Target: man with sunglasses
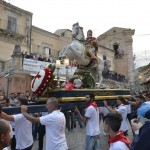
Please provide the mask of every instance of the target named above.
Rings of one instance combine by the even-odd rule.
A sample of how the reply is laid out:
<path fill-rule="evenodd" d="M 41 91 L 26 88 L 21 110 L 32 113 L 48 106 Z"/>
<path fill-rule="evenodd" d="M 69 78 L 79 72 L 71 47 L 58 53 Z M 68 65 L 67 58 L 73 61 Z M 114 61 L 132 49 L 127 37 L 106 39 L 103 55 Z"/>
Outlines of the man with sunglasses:
<path fill-rule="evenodd" d="M 85 150 L 98 150 L 98 141 L 100 132 L 99 123 L 99 110 L 96 103 L 95 102 L 95 97 L 93 93 L 90 93 L 86 95 L 86 100 L 87 106 L 85 110 L 85 116 L 83 117 L 80 113 L 80 112 L 77 108 L 76 106 L 75 111 L 76 112 L 77 112 L 81 120 L 82 121 L 86 123 L 86 133 L 85 146 Z"/>

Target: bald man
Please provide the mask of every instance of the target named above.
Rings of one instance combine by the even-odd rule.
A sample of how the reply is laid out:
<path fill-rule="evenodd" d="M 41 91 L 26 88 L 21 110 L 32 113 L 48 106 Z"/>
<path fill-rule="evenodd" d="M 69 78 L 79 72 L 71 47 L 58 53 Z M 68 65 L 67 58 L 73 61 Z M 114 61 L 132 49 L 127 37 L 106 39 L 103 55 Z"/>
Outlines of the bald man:
<path fill-rule="evenodd" d="M 25 117 L 25 118 L 34 123 L 40 123 L 46 127 L 46 150 L 55 150 L 53 149 L 62 150 L 67 150 L 68 148 L 65 135 L 65 130 L 66 122 L 64 114 L 58 110 L 58 100 L 54 97 L 50 98 L 49 98 L 46 104 L 46 107 L 49 113 L 50 114 L 40 117 L 34 117 L 27 113 L 27 106 L 22 106 L 21 109 L 22 112 Z"/>
<path fill-rule="evenodd" d="M 8 122 L 2 119 L 0 119 L 0 150 L 4 150 L 2 149 L 10 145 L 10 139 L 11 141 L 10 132 L 11 131 L 10 126 Z"/>

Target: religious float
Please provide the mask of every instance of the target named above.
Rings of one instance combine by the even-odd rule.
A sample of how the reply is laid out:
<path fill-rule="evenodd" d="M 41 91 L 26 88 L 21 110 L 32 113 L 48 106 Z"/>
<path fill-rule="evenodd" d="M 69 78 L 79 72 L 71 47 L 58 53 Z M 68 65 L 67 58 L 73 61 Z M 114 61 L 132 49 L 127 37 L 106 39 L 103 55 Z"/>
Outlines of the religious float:
<path fill-rule="evenodd" d="M 59 55 L 60 58 L 64 58 L 64 64 L 66 67 L 66 80 L 64 83 L 60 84 L 59 70 L 60 68 L 60 60 L 56 60 L 56 66 L 49 65 L 47 68 L 49 68 L 49 70 L 47 74 L 43 72 L 43 70 L 38 73 L 34 78 L 31 84 L 32 89 L 33 93 L 37 96 L 36 102 L 45 102 L 50 97 L 57 97 L 59 101 L 62 108 L 67 109 L 71 109 L 75 106 L 84 108 L 85 106 L 85 98 L 86 94 L 93 92 L 95 95 L 95 99 L 97 102 L 98 106 L 103 106 L 103 100 L 108 100 L 111 105 L 115 105 L 116 103 L 116 98 L 121 95 L 125 98 L 129 98 L 131 97 L 130 92 L 128 89 L 100 89 L 102 84 L 102 73 L 104 69 L 107 70 L 108 68 L 107 62 L 103 61 L 101 57 L 97 56 L 96 62 L 96 66 L 93 62 L 93 61 L 88 53 L 88 49 L 89 47 L 94 54 L 94 47 L 91 46 L 92 42 L 90 40 L 90 47 L 87 43 L 86 45 L 87 42 L 84 37 L 83 30 L 83 28 L 79 26 L 79 22 L 73 25 L 72 31 L 72 35 L 73 39 L 70 45 L 68 45 L 62 49 L 62 50 Z M 69 60 L 76 60 L 78 66 L 75 72 L 72 76 L 68 76 L 67 70 L 69 66 Z M 54 84 L 54 80 L 53 82 L 54 77 L 53 73 L 56 68 L 57 75 L 56 78 L 57 80 Z"/>
<path fill-rule="evenodd" d="M 60 60 L 56 60 L 56 66 L 50 64 L 35 75 L 31 83 L 31 88 L 33 93 L 35 97 L 35 102 L 33 106 L 29 106 L 29 112 L 33 112 L 46 111 L 45 104 L 49 97 L 55 97 L 59 100 L 60 106 L 63 110 L 71 110 L 76 106 L 80 109 L 84 109 L 86 105 L 85 104 L 85 96 L 89 93 L 93 92 L 95 95 L 95 99 L 98 105 L 99 106 L 103 106 L 103 100 L 107 100 L 110 105 L 116 105 L 116 101 L 117 97 L 121 95 L 125 98 L 131 98 L 130 91 L 127 89 L 101 89 L 102 81 L 102 74 L 103 70 L 107 70 L 108 68 L 107 62 L 102 59 L 101 57 L 97 56 L 96 61 L 94 64 L 89 54 L 89 49 L 94 52 L 94 48 L 95 47 L 91 46 L 92 42 L 91 40 L 88 44 L 83 33 L 83 28 L 79 26 L 79 22 L 73 25 L 72 32 L 72 40 L 71 44 L 63 48 L 59 55 L 61 59 L 68 58 L 64 60 L 64 64 L 66 67 L 66 80 L 62 83 L 60 80 L 59 72 L 60 66 Z M 68 76 L 69 60 L 76 60 L 77 64 L 78 64 L 77 68 L 75 72 L 72 76 Z M 55 68 L 57 73 L 57 74 L 55 79 L 54 73 Z M 17 113 L 17 108 L 16 111 Z"/>

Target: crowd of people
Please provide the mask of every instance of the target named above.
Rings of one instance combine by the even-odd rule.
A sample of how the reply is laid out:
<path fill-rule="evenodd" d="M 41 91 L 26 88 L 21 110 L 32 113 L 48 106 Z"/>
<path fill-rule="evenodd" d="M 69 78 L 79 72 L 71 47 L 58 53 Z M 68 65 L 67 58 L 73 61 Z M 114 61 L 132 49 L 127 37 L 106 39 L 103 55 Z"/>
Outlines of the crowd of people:
<path fill-rule="evenodd" d="M 105 79 L 109 79 L 114 80 L 120 82 L 126 82 L 126 80 L 125 76 L 109 70 L 108 69 L 106 73 L 104 70 L 103 75 L 103 76 Z M 53 63 L 55 63 L 55 60 L 53 60 L 47 57 L 40 55 L 39 56 L 35 54 L 30 53 L 30 54 L 25 53 L 24 56 L 24 58 L 36 60 L 41 61 Z M 70 60 L 70 62 L 69 62 L 71 67 L 77 67 L 78 65 L 76 61 L 77 60 Z M 61 64 L 65 63 L 64 62 L 63 59 L 61 59 Z"/>
<path fill-rule="evenodd" d="M 103 75 L 103 76 L 105 79 L 109 79 L 114 80 L 120 82 L 127 82 L 126 78 L 125 77 L 125 76 L 115 72 L 108 70 L 106 73 L 104 70 Z"/>
<path fill-rule="evenodd" d="M 125 99 L 121 96 L 118 96 L 116 106 L 112 106 L 104 100 L 103 102 L 104 106 L 99 108 L 96 103 L 94 94 L 89 92 L 86 96 L 86 108 L 84 111 L 84 113 L 76 107 L 74 109 L 65 112 L 58 107 L 58 102 L 57 98 L 53 97 L 49 98 L 46 104 L 47 112 L 37 112 L 33 114 L 29 114 L 27 111 L 28 109 L 27 104 L 33 101 L 28 90 L 26 94 L 20 93 L 16 94 L 11 92 L 8 99 L 4 94 L 0 93 L 0 103 L 2 107 L 8 107 L 21 106 L 21 114 L 9 115 L 4 113 L 0 106 L 0 150 L 10 145 L 11 140 L 11 150 L 31 150 L 34 142 L 38 133 L 39 137 L 39 150 L 43 150 L 43 138 L 46 134 L 46 150 L 67 150 L 68 148 L 65 133 L 66 126 L 70 132 L 76 125 L 77 120 L 81 128 L 86 127 L 85 150 L 98 150 L 98 143 L 100 132 L 100 120 L 103 120 L 104 129 L 105 133 L 109 136 L 108 141 L 110 147 L 109 150 L 149 150 L 150 144 L 149 132 L 150 130 L 149 121 L 144 122 L 150 118 L 150 93 L 141 93 L 135 96 L 134 101 L 131 101 L 131 99 Z M 133 142 L 128 139 L 128 133 L 129 127 L 127 122 L 127 118 L 131 126 L 133 134 Z M 137 112 L 135 117 L 133 120 L 132 113 L 132 107 L 136 108 Z M 138 122 L 140 119 L 140 123 Z"/>
<path fill-rule="evenodd" d="M 22 53 L 23 57 L 23 58 L 36 60 L 41 61 L 53 63 L 53 61 L 48 57 L 46 57 L 44 56 L 31 53 L 29 55 L 26 51 L 25 53 Z"/>
<path fill-rule="evenodd" d="M 25 119 L 22 114 L 14 115 L 7 115 L 6 113 L 2 112 L 1 114 L 1 118 L 8 120 L 11 126 L 12 131 L 11 150 L 21 149 L 25 149 L 28 150 L 32 149 L 33 143 L 36 140 L 38 140 L 38 150 L 43 150 L 43 143 L 44 137 L 46 133 L 45 124 L 40 122 L 32 122 L 25 120 Z M 31 96 L 29 91 L 26 91 L 25 95 L 24 93 L 17 92 L 19 93 L 11 93 L 9 94 L 9 98 L 6 97 L 4 93 L 0 92 L 0 105 L 3 107 L 12 107 L 30 104 L 30 103 L 34 102 L 34 97 Z M 60 123 L 64 124 L 63 125 L 63 126 L 67 127 L 68 131 L 69 132 L 76 128 L 76 120 L 78 120 L 78 122 L 81 128 L 83 128 L 83 126 L 80 119 L 77 117 L 76 113 L 70 110 L 71 111 L 66 111 L 62 113 L 65 115 L 65 122 L 59 118 Z M 45 116 L 49 113 L 47 112 L 36 112 L 31 116 L 36 118 Z M 60 127 L 60 132 L 63 132 L 63 127 Z M 20 138 L 20 135 L 23 135 L 21 136 L 23 139 Z"/>
<path fill-rule="evenodd" d="M 46 62 L 52 63 L 56 63 L 56 60 L 54 59 L 52 59 L 49 57 L 44 56 L 31 53 L 29 55 L 26 51 L 25 54 L 23 52 L 22 56 L 23 54 L 23 58 L 36 60 Z M 71 67 L 77 67 L 77 62 L 74 60 L 70 60 L 69 62 Z M 61 64 L 64 64 L 64 60 L 63 59 L 59 59 L 61 60 Z"/>

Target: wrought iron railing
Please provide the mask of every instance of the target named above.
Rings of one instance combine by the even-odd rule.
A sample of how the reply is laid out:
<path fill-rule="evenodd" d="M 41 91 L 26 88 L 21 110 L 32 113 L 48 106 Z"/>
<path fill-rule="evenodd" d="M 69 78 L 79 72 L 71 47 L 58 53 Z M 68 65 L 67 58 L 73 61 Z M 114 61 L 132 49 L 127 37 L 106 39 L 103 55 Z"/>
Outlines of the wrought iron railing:
<path fill-rule="evenodd" d="M 103 78 L 106 79 L 114 80 L 115 81 L 124 83 L 128 83 L 128 81 L 125 77 L 124 75 L 118 74 L 114 72 L 108 72 L 104 74 L 103 73 Z"/>

